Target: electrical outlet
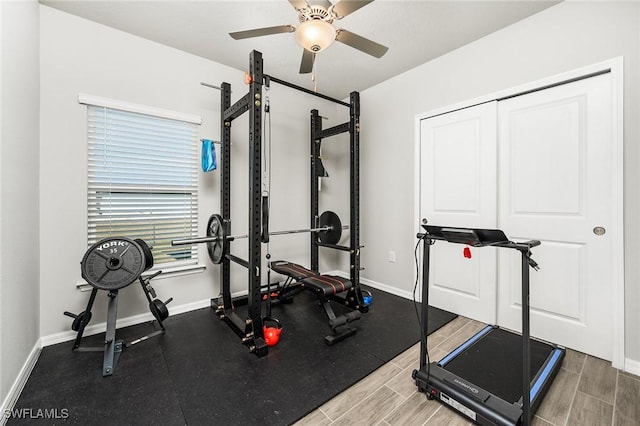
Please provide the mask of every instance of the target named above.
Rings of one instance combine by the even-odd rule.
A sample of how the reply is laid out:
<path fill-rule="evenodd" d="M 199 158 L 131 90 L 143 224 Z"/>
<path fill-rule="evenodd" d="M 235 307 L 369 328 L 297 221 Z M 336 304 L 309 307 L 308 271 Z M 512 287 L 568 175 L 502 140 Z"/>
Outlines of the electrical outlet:
<path fill-rule="evenodd" d="M 396 262 L 396 255 L 395 251 L 389 251 L 389 262 L 394 263 Z"/>

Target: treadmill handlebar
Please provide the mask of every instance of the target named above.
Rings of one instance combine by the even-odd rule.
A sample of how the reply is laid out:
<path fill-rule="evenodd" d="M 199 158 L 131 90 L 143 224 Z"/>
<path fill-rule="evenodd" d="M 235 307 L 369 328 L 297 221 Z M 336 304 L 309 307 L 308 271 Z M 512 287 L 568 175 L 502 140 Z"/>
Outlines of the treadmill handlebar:
<path fill-rule="evenodd" d="M 509 248 L 513 248 L 523 250 L 527 250 L 537 246 L 541 245 L 541 240 L 530 240 L 524 242 L 502 241 L 492 243 L 484 244 L 488 246 L 497 246 Z M 420 232 L 416 234 L 416 239 L 422 239 L 429 238 L 435 240 L 444 240 L 450 242 L 457 243 L 461 242 L 448 240 L 440 236 L 431 235 L 431 234 L 427 232 L 423 233 Z"/>
<path fill-rule="evenodd" d="M 538 240 L 531 240 L 526 242 L 520 243 L 526 245 L 528 245 L 530 249 L 531 248 L 541 245 L 541 242 Z"/>
<path fill-rule="evenodd" d="M 499 241 L 494 243 L 484 244 L 487 246 L 494 246 L 506 248 L 512 248 L 520 251 L 526 258 L 531 268 L 537 271 L 539 270 L 539 265 L 531 257 L 531 248 L 541 245 L 541 240 L 530 240 L 525 242 Z M 422 233 L 420 232 L 416 234 L 416 238 L 421 240 L 424 239 L 430 239 L 432 244 L 436 240 L 445 240 L 447 239 L 441 236 L 433 235 L 428 232 Z M 460 241 L 456 241 L 448 240 L 449 242 L 460 243 Z"/>

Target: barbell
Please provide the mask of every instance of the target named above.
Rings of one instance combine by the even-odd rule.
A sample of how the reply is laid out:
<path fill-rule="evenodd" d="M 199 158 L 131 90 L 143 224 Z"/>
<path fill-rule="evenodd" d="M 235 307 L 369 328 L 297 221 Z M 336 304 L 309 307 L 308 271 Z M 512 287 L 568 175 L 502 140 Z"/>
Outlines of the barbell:
<path fill-rule="evenodd" d="M 209 219 L 207 226 L 207 236 L 188 239 L 172 240 L 172 246 L 206 243 L 210 259 L 215 264 L 221 263 L 224 257 L 229 251 L 229 242 L 238 239 L 248 238 L 249 234 L 235 235 L 226 235 L 225 230 L 224 221 L 221 215 L 217 214 L 212 214 Z M 325 211 L 320 215 L 318 227 L 303 229 L 278 231 L 270 232 L 268 236 L 302 233 L 318 233 L 319 240 L 323 243 L 330 244 L 336 244 L 340 241 L 343 229 L 349 229 L 348 225 L 343 227 L 337 214 L 331 211 Z"/>

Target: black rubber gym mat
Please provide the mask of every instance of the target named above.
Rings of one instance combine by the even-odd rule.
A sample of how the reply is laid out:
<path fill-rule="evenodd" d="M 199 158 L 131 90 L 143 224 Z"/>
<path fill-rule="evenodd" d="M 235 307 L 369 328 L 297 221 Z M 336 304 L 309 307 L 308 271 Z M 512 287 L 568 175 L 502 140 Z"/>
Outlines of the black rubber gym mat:
<path fill-rule="evenodd" d="M 279 345 L 269 349 L 269 354 L 261 359 L 249 353 L 235 333 L 208 308 L 172 316 L 165 320 L 166 334 L 146 341 L 123 351 L 113 376 L 102 378 L 102 353 L 73 353 L 71 341 L 44 348 L 16 405 L 15 409 L 66 409 L 67 419 L 9 420 L 9 425 L 32 424 L 203 425 L 286 425 L 294 422 L 355 383 L 417 342 L 420 329 L 412 301 L 370 288 L 373 295 L 371 311 L 353 324 L 359 329 L 356 335 L 332 346 L 324 344 L 324 336 L 330 332 L 324 312 L 311 292 L 299 293 L 291 304 L 273 306 L 272 316 L 282 321 L 284 329 Z M 152 326 L 147 323 L 117 330 L 116 337 L 128 341 L 152 331 Z M 430 309 L 430 323 L 435 330 L 457 316 L 438 309 Z M 86 337 L 82 345 L 98 345 L 104 340 L 104 334 Z M 338 315 L 342 312 L 339 304 L 333 307 Z M 107 308 L 96 303 L 95 310 Z"/>
<path fill-rule="evenodd" d="M 522 395 L 522 368 L 523 364 L 522 351 L 522 336 L 502 329 L 494 329 L 446 364 L 445 369 L 486 390 L 508 402 L 517 402 Z M 530 367 L 532 381 L 552 350 L 552 346 L 536 340 L 530 340 L 531 356 Z"/>

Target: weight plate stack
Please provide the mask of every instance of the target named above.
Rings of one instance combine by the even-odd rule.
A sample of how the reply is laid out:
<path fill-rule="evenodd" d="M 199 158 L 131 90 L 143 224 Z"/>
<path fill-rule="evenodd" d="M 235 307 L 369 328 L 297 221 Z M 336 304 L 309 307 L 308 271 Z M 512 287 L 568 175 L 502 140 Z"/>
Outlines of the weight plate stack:
<path fill-rule="evenodd" d="M 90 247 L 81 261 L 81 270 L 82 276 L 90 285 L 103 290 L 117 290 L 126 287 L 137 279 L 144 272 L 146 263 L 144 251 L 135 241 L 122 237 L 110 237 L 99 241 Z"/>
<path fill-rule="evenodd" d="M 140 247 L 141 248 L 145 258 L 145 266 L 144 270 L 146 271 L 152 268 L 154 264 L 154 260 L 152 252 L 150 247 L 149 246 L 144 240 L 137 238 L 138 239 L 134 239 L 134 240 Z"/>

